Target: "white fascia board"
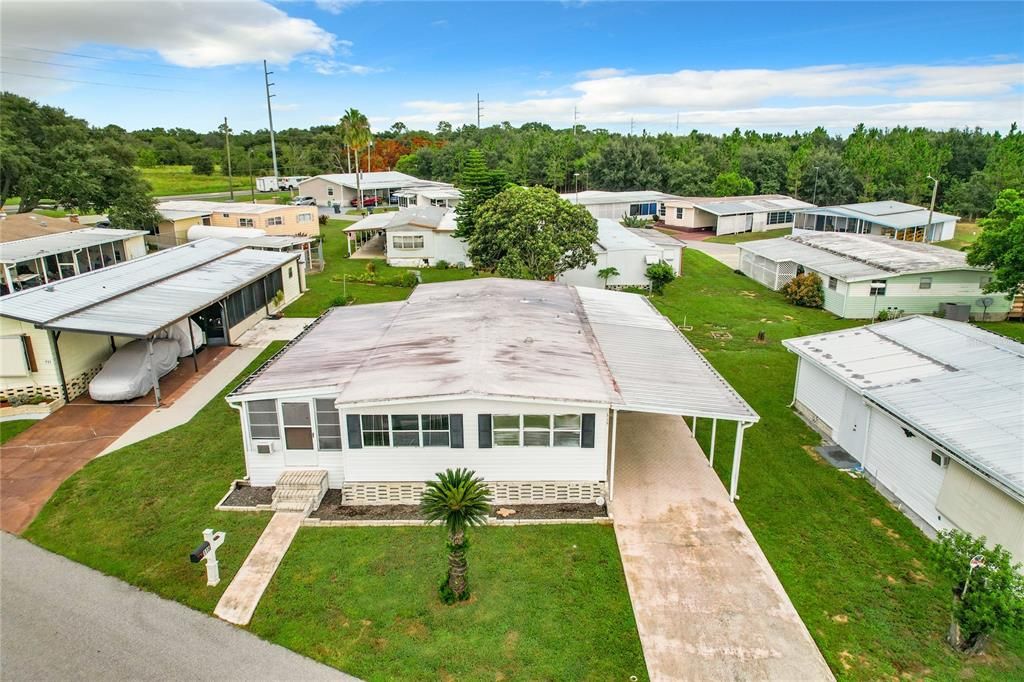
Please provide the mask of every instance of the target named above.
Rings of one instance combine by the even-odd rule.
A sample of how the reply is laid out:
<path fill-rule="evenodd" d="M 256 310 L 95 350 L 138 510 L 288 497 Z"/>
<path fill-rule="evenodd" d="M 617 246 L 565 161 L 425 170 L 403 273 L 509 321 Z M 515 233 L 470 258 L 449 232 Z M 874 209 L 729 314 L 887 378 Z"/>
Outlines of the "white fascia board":
<path fill-rule="evenodd" d="M 528 398 L 520 396 L 506 396 L 491 394 L 469 393 L 452 394 L 429 396 L 406 397 L 382 400 L 348 401 L 341 399 L 336 400 L 335 405 L 340 409 L 350 410 L 365 407 L 377 407 L 410 404 L 424 404 L 464 400 L 474 400 L 517 403 L 580 407 L 606 410 L 615 409 L 615 405 L 604 402 L 580 401 L 569 401 L 562 399 Z"/>

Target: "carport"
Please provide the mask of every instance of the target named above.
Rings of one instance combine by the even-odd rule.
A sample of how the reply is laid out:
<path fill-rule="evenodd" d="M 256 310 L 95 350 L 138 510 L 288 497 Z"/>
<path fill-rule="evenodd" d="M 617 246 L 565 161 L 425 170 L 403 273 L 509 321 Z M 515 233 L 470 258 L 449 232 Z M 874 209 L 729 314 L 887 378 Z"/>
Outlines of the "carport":
<path fill-rule="evenodd" d="M 345 229 L 348 251 L 348 255 L 352 255 L 355 251 L 378 235 L 382 233 L 396 214 L 392 212 L 384 212 L 380 213 L 372 213 L 349 226 Z"/>
<path fill-rule="evenodd" d="M 31 323 L 47 332 L 51 352 L 64 396 L 68 400 L 67 380 L 64 372 L 59 339 L 64 332 L 108 336 L 112 352 L 117 349 L 117 339 L 146 340 L 156 405 L 160 404 L 159 382 L 152 359 L 154 338 L 165 329 L 213 306 L 219 306 L 226 342 L 230 345 L 228 299 L 234 294 L 262 281 L 262 305 L 266 308 L 276 292 L 268 291 L 266 278 L 301 256 L 294 252 L 255 251 L 220 239 L 205 239 L 5 297 L 2 313 L 4 317 Z M 194 368 L 198 371 L 195 340 L 189 324 Z"/>

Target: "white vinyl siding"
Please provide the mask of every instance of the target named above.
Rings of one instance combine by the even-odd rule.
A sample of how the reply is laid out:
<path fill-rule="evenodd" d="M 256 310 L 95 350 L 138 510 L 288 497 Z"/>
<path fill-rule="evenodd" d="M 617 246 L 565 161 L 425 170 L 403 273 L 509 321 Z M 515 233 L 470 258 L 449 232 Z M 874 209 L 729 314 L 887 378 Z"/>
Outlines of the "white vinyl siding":
<path fill-rule="evenodd" d="M 797 400 L 808 410 L 812 412 L 831 429 L 830 438 L 834 433 L 840 423 L 845 388 L 839 381 L 805 359 L 799 359 L 800 365 L 796 393 Z"/>
<path fill-rule="evenodd" d="M 961 529 L 977 536 L 985 536 L 991 545 L 1001 544 L 1013 554 L 1016 561 L 1024 561 L 1024 505 L 982 477 L 955 461 L 950 461 L 936 504 L 937 509 L 952 523 Z"/>

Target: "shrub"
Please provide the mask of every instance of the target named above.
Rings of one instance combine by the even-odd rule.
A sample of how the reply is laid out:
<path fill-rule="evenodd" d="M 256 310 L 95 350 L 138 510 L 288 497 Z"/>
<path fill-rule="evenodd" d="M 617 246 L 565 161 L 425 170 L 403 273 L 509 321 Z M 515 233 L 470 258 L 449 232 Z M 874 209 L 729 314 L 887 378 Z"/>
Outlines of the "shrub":
<path fill-rule="evenodd" d="M 668 263 L 661 261 L 661 262 L 649 265 L 646 271 L 646 277 L 650 280 L 652 292 L 656 294 L 661 294 L 667 284 L 674 280 L 676 275 L 673 269 Z"/>
<path fill-rule="evenodd" d="M 207 156 L 203 154 L 199 154 L 194 159 L 191 166 L 192 173 L 196 175 L 211 175 L 214 169 L 214 165 L 211 159 Z"/>
<path fill-rule="evenodd" d="M 804 273 L 797 275 L 783 286 L 781 292 L 791 304 L 813 308 L 821 308 L 824 301 L 824 291 L 821 278 L 816 273 Z"/>
<path fill-rule="evenodd" d="M 375 261 L 367 261 L 365 268 L 366 273 L 371 276 L 376 274 L 377 268 Z"/>
<path fill-rule="evenodd" d="M 435 264 L 436 269 L 444 270 L 448 269 L 450 266 L 448 262 L 444 260 L 438 260 Z"/>
<path fill-rule="evenodd" d="M 328 216 L 325 214 L 320 214 L 318 218 L 319 225 L 323 227 L 327 225 L 328 221 Z"/>
<path fill-rule="evenodd" d="M 953 584 L 953 619 L 947 638 L 949 644 L 960 651 L 980 654 L 992 633 L 1001 630 L 1012 630 L 1024 626 L 1024 575 L 1020 574 L 1021 564 L 1013 564 L 1009 551 L 998 545 L 991 549 L 985 547 L 985 537 L 978 538 L 958 530 L 940 531 L 931 552 L 942 573 Z M 983 560 L 983 564 L 971 570 L 972 556 Z"/>
<path fill-rule="evenodd" d="M 650 222 L 639 216 L 624 215 L 619 223 L 626 227 L 637 228 L 643 228 L 650 227 Z"/>

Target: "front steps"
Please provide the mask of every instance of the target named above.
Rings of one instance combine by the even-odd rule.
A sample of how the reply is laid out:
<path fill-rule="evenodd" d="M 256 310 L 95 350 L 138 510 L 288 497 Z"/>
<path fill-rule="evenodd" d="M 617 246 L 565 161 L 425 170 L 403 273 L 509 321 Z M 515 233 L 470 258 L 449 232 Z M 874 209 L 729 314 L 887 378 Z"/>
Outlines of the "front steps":
<path fill-rule="evenodd" d="M 272 498 L 271 509 L 276 512 L 298 512 L 306 516 L 319 505 L 327 491 L 328 481 L 327 470 L 290 470 L 282 473 L 277 480 Z"/>

